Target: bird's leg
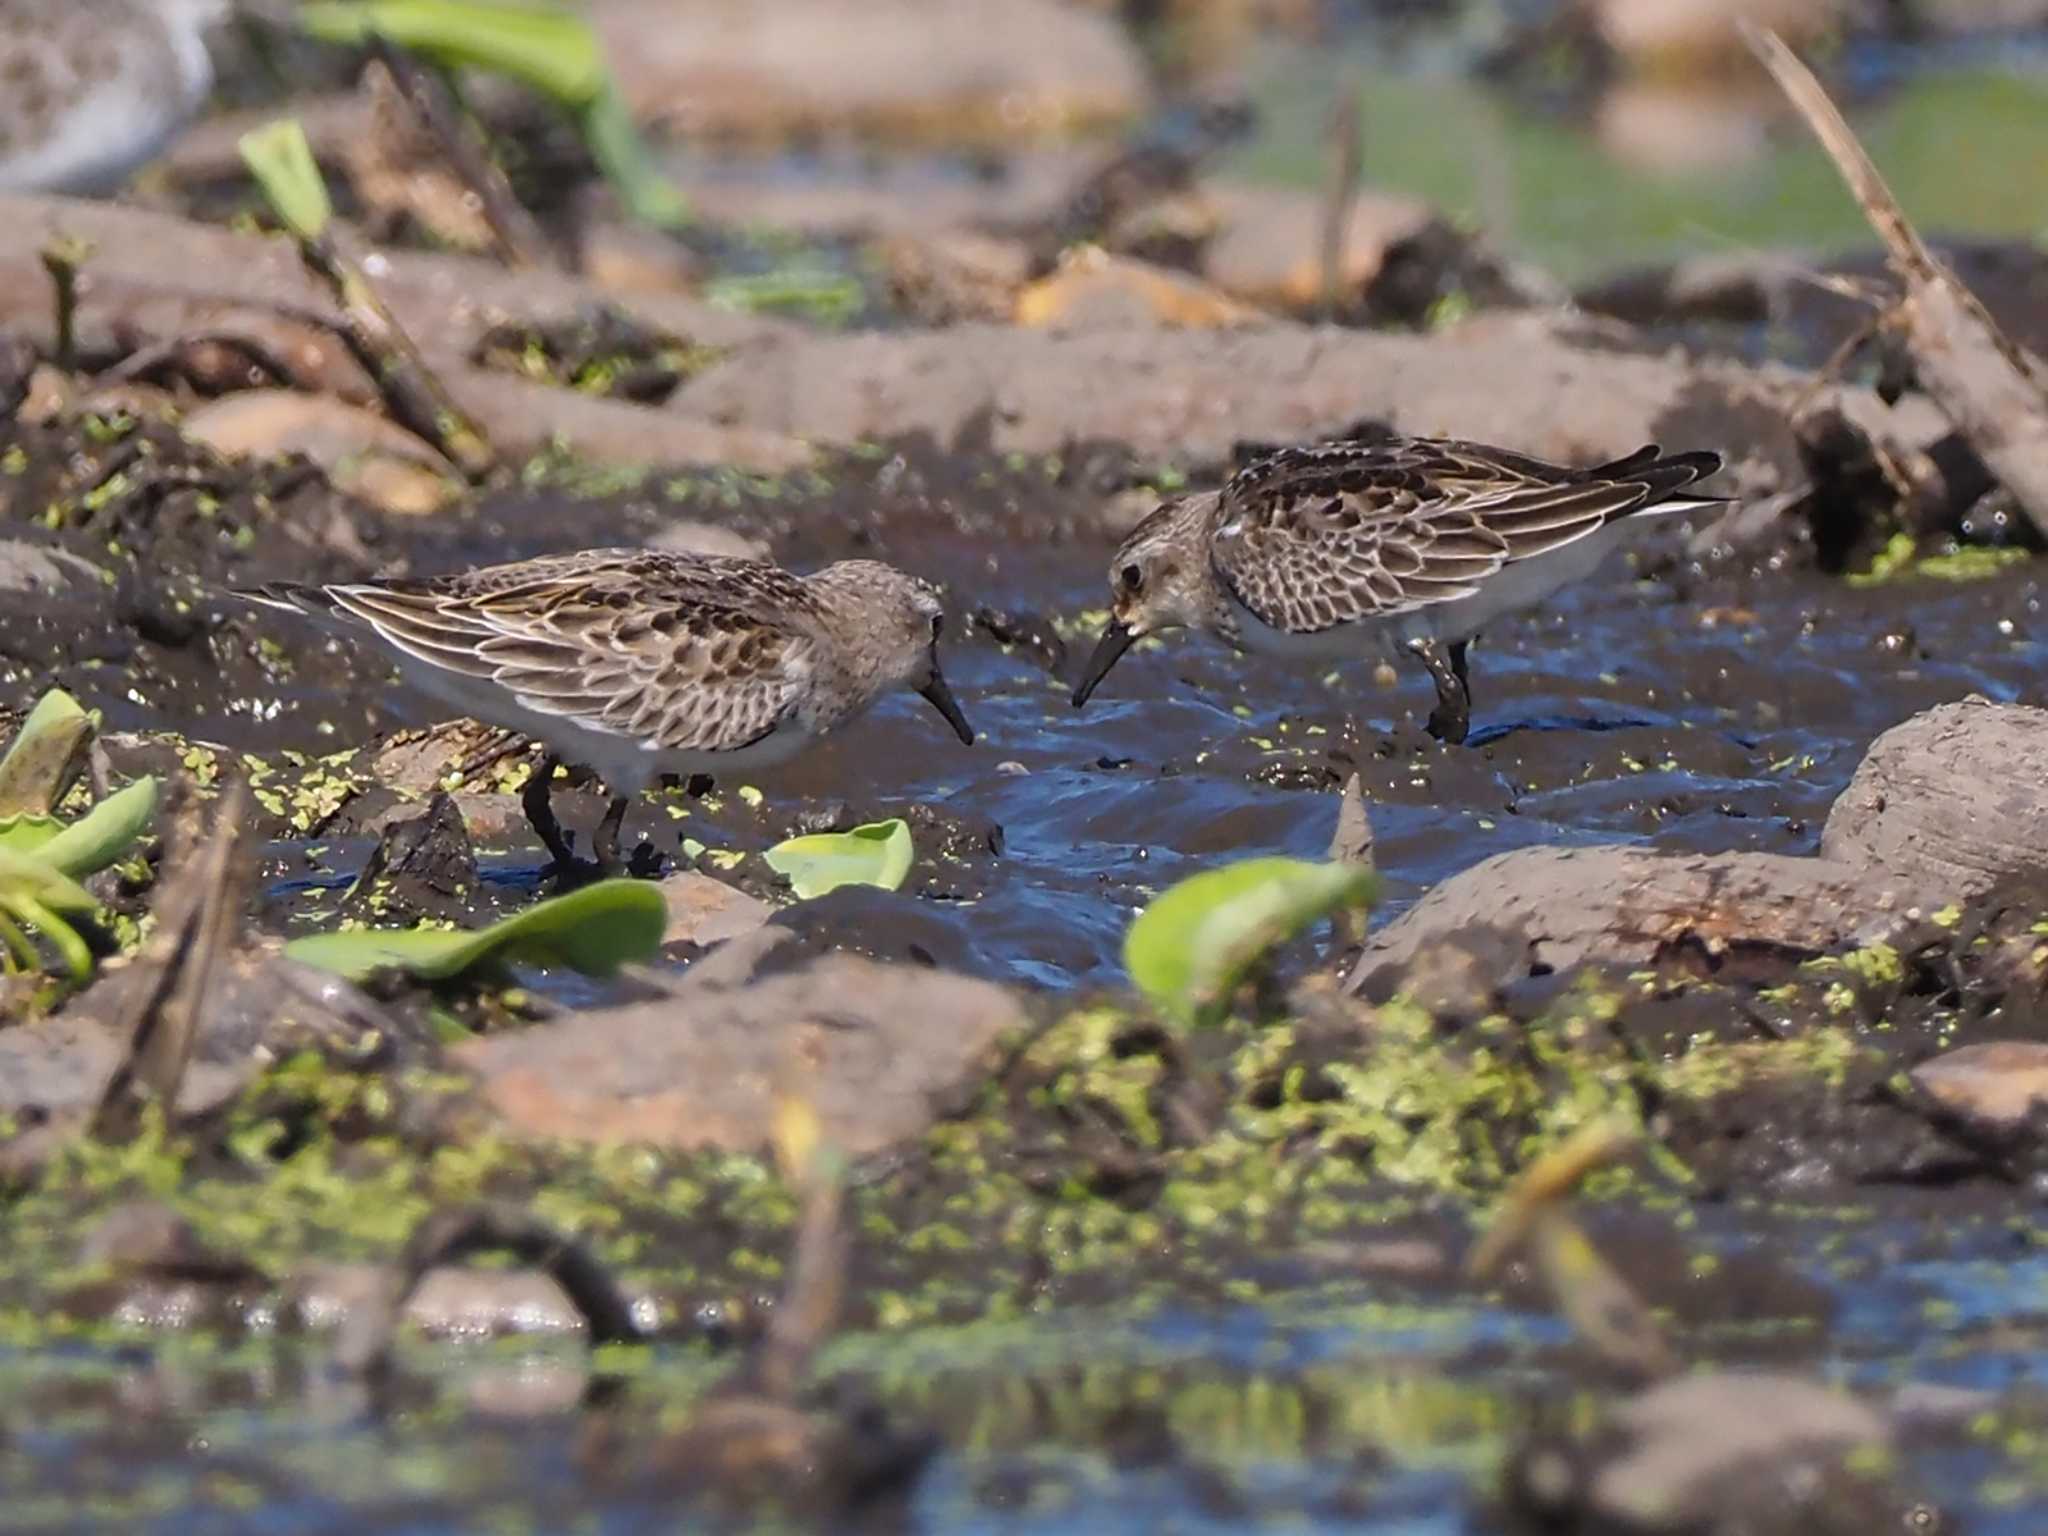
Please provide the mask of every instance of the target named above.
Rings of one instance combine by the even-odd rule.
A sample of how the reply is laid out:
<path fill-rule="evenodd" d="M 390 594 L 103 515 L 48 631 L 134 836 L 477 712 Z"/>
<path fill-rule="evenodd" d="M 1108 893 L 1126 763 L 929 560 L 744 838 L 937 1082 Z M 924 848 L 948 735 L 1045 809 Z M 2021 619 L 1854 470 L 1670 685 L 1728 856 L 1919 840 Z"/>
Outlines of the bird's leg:
<path fill-rule="evenodd" d="M 576 868 L 576 859 L 551 806 L 551 785 L 559 760 L 552 754 L 545 754 L 535 767 L 522 792 L 522 807 L 533 828 L 551 855 L 558 873 L 566 877 Z"/>
<path fill-rule="evenodd" d="M 630 803 L 630 796 L 614 796 L 595 831 L 592 847 L 594 857 L 601 873 L 607 876 L 617 875 L 622 868 L 618 855 L 618 848 L 624 818 Z"/>
<path fill-rule="evenodd" d="M 1432 737 L 1452 745 L 1462 744 L 1468 736 L 1470 719 L 1470 696 L 1464 676 L 1464 644 L 1460 643 L 1451 647 L 1451 659 L 1447 659 L 1444 648 L 1434 638 L 1418 637 L 1409 642 L 1409 648 L 1429 671 L 1438 693 L 1437 705 L 1428 718 L 1426 726 Z"/>
<path fill-rule="evenodd" d="M 692 798 L 701 799 L 709 795 L 715 787 L 715 781 L 712 775 L 703 773 L 692 773 L 686 778 L 685 793 Z"/>
<path fill-rule="evenodd" d="M 1469 640 L 1460 640 L 1451 644 L 1448 650 L 1450 666 L 1468 701 L 1470 696 L 1468 661 Z"/>

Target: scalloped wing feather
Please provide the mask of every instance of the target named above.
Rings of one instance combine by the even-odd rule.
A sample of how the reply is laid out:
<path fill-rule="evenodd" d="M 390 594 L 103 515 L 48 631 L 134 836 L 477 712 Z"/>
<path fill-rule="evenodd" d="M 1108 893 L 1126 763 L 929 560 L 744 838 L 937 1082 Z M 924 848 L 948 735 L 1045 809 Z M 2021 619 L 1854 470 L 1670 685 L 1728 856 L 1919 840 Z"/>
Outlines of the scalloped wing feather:
<path fill-rule="evenodd" d="M 1718 466 L 1718 456 L 1703 453 L 1661 460 L 1654 446 L 1591 470 L 1575 470 L 1464 441 L 1411 439 L 1284 450 L 1243 469 L 1228 484 L 1210 559 L 1230 592 L 1263 622 L 1293 633 L 1307 633 L 1468 598 L 1507 564 L 1548 554 L 1591 534 L 1615 519 L 1662 500 Z"/>
<path fill-rule="evenodd" d="M 796 620 L 814 605 L 801 580 L 767 564 L 621 551 L 535 562 L 425 581 L 356 584 L 318 589 L 336 611 L 365 624 L 387 644 L 416 661 L 486 686 L 502 688 L 524 708 L 643 742 L 651 750 L 729 752 L 757 742 L 781 724 L 802 698 L 816 665 L 816 643 Z"/>

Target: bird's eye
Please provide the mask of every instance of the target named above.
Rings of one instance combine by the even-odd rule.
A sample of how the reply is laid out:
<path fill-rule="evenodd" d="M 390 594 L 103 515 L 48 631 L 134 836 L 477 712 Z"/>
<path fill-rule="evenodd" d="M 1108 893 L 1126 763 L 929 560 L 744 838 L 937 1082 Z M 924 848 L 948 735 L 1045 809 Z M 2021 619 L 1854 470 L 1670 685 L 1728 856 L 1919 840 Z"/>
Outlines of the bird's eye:
<path fill-rule="evenodd" d="M 1137 593 L 1143 582 L 1143 570 L 1137 563 L 1125 565 L 1120 573 L 1121 584 L 1130 592 Z"/>

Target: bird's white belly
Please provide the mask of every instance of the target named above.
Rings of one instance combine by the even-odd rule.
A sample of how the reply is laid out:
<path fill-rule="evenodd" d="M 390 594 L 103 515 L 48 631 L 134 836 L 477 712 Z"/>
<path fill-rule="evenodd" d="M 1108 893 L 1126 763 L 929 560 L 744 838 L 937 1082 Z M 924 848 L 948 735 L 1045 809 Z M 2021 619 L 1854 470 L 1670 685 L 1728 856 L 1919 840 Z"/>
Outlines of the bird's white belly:
<path fill-rule="evenodd" d="M 800 720 L 787 720 L 756 741 L 729 751 L 665 749 L 634 736 L 606 730 L 569 717 L 529 708 L 501 686 L 475 683 L 401 654 L 395 658 L 407 687 L 459 713 L 519 733 L 544 744 L 567 763 L 593 770 L 614 795 L 635 795 L 663 774 L 728 774 L 777 765 L 799 754 L 813 739 L 813 734 Z"/>
<path fill-rule="evenodd" d="M 1377 618 L 1364 619 L 1313 632 L 1291 632 L 1272 627 L 1232 599 L 1242 645 L 1251 652 L 1303 659 L 1357 658 L 1376 646 L 1390 652 L 1419 637 L 1449 643 L 1469 640 L 1505 614 L 1538 605 L 1559 590 L 1591 574 L 1616 547 L 1633 536 L 1632 519 L 1623 519 L 1549 553 L 1503 566 L 1468 597 Z"/>

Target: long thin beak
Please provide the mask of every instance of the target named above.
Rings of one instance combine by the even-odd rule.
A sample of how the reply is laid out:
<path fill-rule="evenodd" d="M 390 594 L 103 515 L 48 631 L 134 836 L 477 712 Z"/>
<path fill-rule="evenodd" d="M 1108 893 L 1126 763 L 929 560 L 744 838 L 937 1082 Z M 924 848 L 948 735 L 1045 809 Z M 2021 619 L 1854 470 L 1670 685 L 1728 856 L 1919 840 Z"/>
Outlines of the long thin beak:
<path fill-rule="evenodd" d="M 944 717 L 964 745 L 973 745 L 975 736 L 937 665 L 934 661 L 929 681 L 917 691 Z"/>
<path fill-rule="evenodd" d="M 1137 638 L 1127 626 L 1113 619 L 1106 627 L 1087 663 L 1082 679 L 1072 695 L 1072 704 L 1076 709 L 1083 706 L 1106 675 Z"/>

